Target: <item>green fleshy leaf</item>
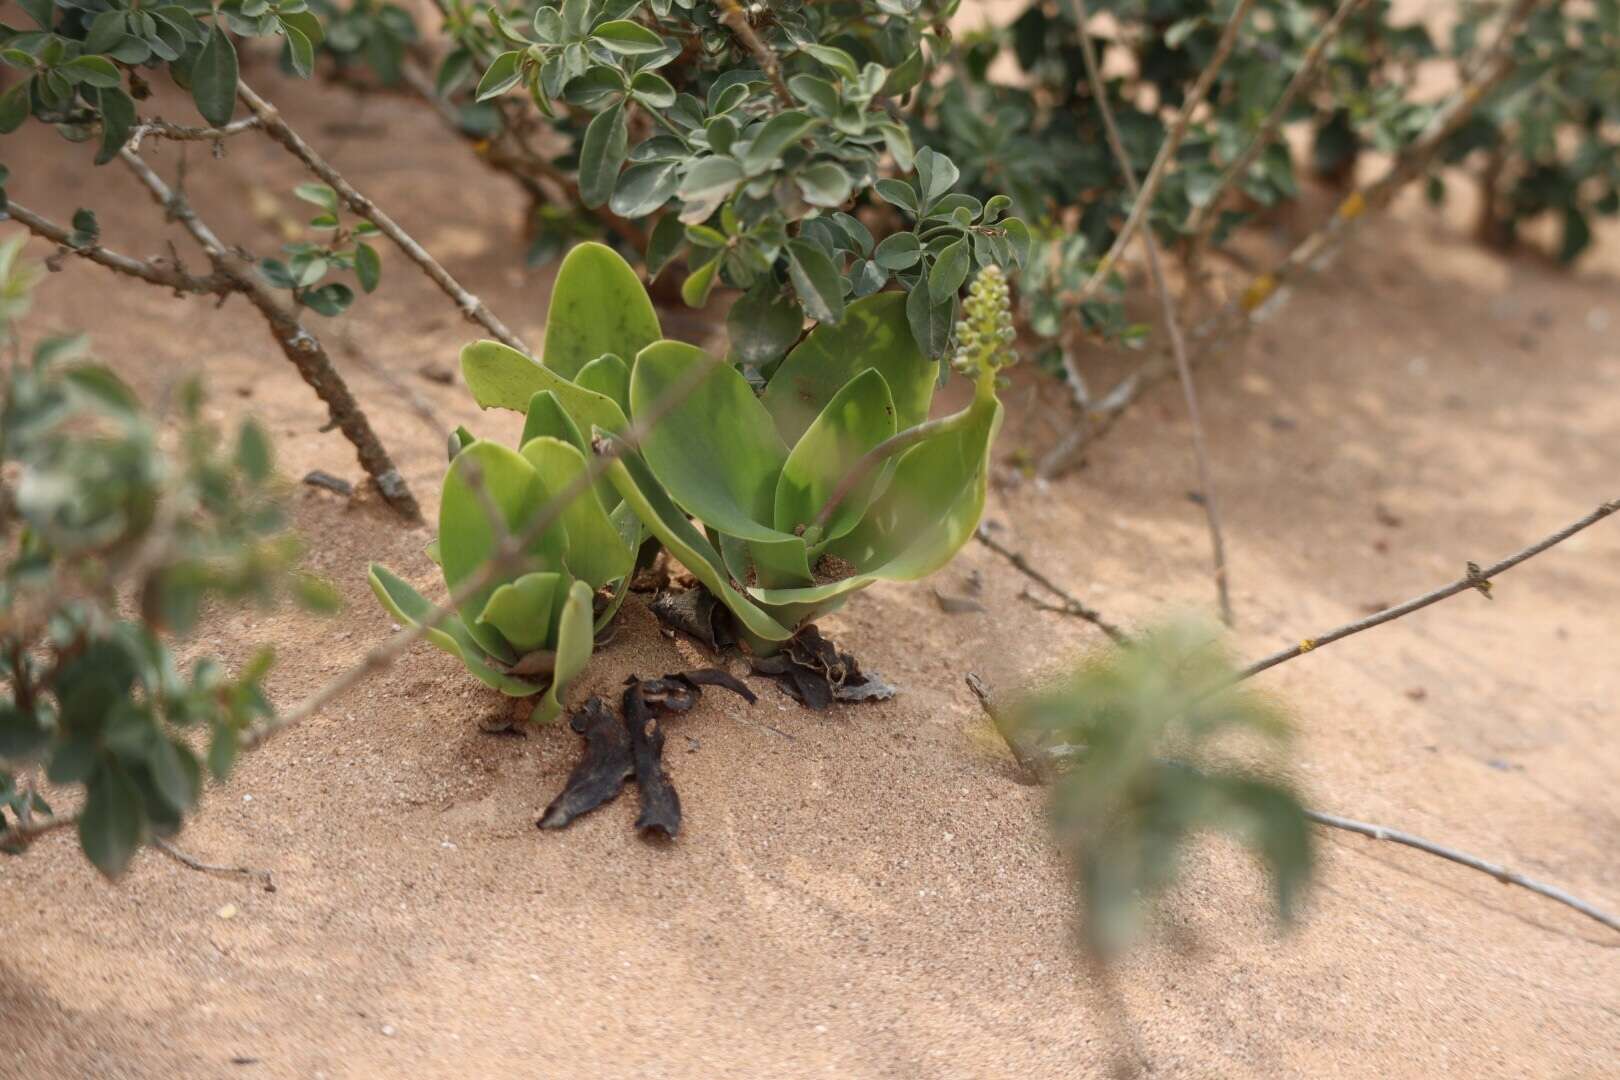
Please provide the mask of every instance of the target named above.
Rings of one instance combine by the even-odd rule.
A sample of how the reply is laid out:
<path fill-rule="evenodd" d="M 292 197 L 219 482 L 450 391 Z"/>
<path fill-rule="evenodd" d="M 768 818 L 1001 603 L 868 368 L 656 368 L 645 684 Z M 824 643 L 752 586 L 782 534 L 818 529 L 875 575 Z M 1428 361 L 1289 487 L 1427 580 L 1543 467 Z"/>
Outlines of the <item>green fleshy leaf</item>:
<path fill-rule="evenodd" d="M 633 569 L 636 552 L 624 540 L 592 487 L 587 486 L 562 512 L 561 521 L 569 543 L 562 560 L 571 572 L 594 589 L 625 576 Z M 587 459 L 579 449 L 560 439 L 542 436 L 524 444 L 520 453 L 536 470 L 546 499 L 556 498 L 587 472 Z"/>
<path fill-rule="evenodd" d="M 551 685 L 530 716 L 531 724 L 547 724 L 556 719 L 566 703 L 567 692 L 572 683 L 587 666 L 594 647 L 594 632 L 592 616 L 593 591 L 582 581 L 575 581 L 562 606 L 556 636 L 557 646 L 554 672 Z"/>
<path fill-rule="evenodd" d="M 520 533 L 544 506 L 544 491 L 536 471 L 523 456 L 499 444 L 480 439 L 464 449 L 451 463 L 444 482 L 439 519 L 439 540 L 445 579 L 452 592 L 483 570 L 486 563 L 496 554 L 504 535 Z M 477 622 L 490 596 L 502 582 L 496 580 L 475 591 L 458 606 L 468 632 L 487 653 L 507 664 L 516 656 L 498 632 Z M 566 533 L 558 520 L 526 547 L 541 569 L 560 566 L 566 546 Z"/>
<path fill-rule="evenodd" d="M 629 359 L 663 336 L 653 305 L 633 268 L 610 247 L 589 241 L 575 246 L 562 262 L 549 303 L 542 357 L 546 367 L 567 379 L 573 379 L 582 367 L 606 353 Z M 599 422 L 573 413 L 584 431 Z M 572 405 L 565 396 L 559 395 L 572 412 Z M 617 432 L 623 428 L 601 423 Z"/>
<path fill-rule="evenodd" d="M 519 442 L 520 447 L 541 436 L 559 439 L 572 445 L 582 453 L 587 453 L 589 449 L 576 423 L 564 408 L 554 392 L 550 390 L 540 390 L 533 395 L 526 413 L 525 423 Z"/>
<path fill-rule="evenodd" d="M 704 535 L 670 499 L 643 463 L 626 453 L 608 465 L 607 474 L 626 503 L 675 558 L 726 605 L 747 631 L 761 642 L 783 642 L 793 633 L 741 593 L 730 581 L 722 557 Z"/>
<path fill-rule="evenodd" d="M 713 528 L 743 538 L 770 541 L 784 539 L 771 526 L 776 481 L 789 454 L 768 413 L 738 369 L 715 360 L 698 348 L 681 342 L 665 341 L 646 347 L 637 358 L 631 381 L 632 414 L 645 415 L 668 395 L 685 391 L 684 395 L 643 438 L 642 453 L 648 465 L 675 502 Z M 686 390 L 694 378 L 700 379 L 694 389 Z"/>
<path fill-rule="evenodd" d="M 524 697 L 540 692 L 540 685 L 500 673 L 488 663 L 488 657 L 473 639 L 458 616 L 450 615 L 435 627 L 424 632 L 424 639 L 445 652 L 459 659 L 476 678 L 487 686 L 511 697 Z M 379 564 L 370 564 L 368 579 L 374 593 L 393 617 L 403 625 L 422 626 L 432 613 L 435 607 L 407 583 Z"/>
<path fill-rule="evenodd" d="M 525 413 L 535 394 L 545 389 L 552 392 L 582 432 L 597 426 L 613 432 L 624 432 L 629 423 L 622 409 L 612 399 L 578 386 L 564 377 L 515 350 L 498 342 L 482 341 L 465 347 L 460 354 L 463 376 L 476 401 L 483 408 L 499 407 Z"/>
<path fill-rule="evenodd" d="M 630 372 L 628 365 L 618 355 L 606 354 L 593 360 L 580 369 L 574 379 L 576 385 L 610 398 L 628 413 Z"/>
<path fill-rule="evenodd" d="M 817 605 L 878 580 L 911 581 L 927 576 L 946 564 L 971 536 L 982 515 L 988 480 L 989 448 L 1002 417 L 1001 405 L 992 398 L 975 403 L 969 424 L 923 442 L 901 456 L 889 485 L 852 532 L 828 545 L 826 550 L 858 567 L 854 576 L 826 585 L 795 589 L 750 589 L 750 595 L 770 607 L 799 604 Z"/>
<path fill-rule="evenodd" d="M 490 596 L 478 620 L 493 627 L 521 654 L 548 648 L 554 643 L 553 631 L 561 594 L 565 591 L 563 573 L 552 571 L 529 573 L 497 588 Z"/>
<path fill-rule="evenodd" d="M 809 525 L 843 478 L 865 453 L 896 433 L 896 410 L 891 392 L 880 371 L 870 367 L 842 387 L 793 448 L 781 472 L 775 493 L 774 524 L 781 532 L 796 533 L 798 527 Z M 863 482 L 842 499 L 824 531 L 823 539 L 843 536 L 856 526 L 870 503 L 885 470 L 875 467 Z"/>
<path fill-rule="evenodd" d="M 937 382 L 938 366 L 923 355 L 910 331 L 905 312 L 906 294 L 885 291 L 850 304 L 843 322 L 835 326 L 817 326 L 787 357 L 773 375 L 760 399 L 772 416 L 785 444 L 795 445 L 842 388 L 865 368 L 876 368 L 883 377 L 894 399 L 896 430 L 905 430 L 926 420 Z"/>

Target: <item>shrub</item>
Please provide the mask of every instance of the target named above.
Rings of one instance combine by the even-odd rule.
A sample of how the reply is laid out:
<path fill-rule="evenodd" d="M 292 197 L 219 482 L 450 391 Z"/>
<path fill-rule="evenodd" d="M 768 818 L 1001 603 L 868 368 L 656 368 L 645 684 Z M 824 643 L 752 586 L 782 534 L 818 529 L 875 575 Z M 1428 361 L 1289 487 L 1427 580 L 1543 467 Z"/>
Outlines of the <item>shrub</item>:
<path fill-rule="evenodd" d="M 257 424 L 243 423 L 229 444 L 203 417 L 201 385 L 188 380 L 175 391 L 172 446 L 129 389 L 108 369 L 89 361 L 82 339 L 48 339 L 9 374 L 0 403 L 0 530 L 5 556 L 0 575 L 0 664 L 7 690 L 0 700 L 0 805 L 17 818 L 12 847 L 24 846 L 36 817 L 54 814 L 34 779 L 37 766 L 56 788 L 83 787 L 85 796 L 77 827 L 84 852 L 102 873 L 115 877 L 148 838 L 175 835 L 200 796 L 205 771 L 220 778 L 230 770 L 244 729 L 272 712 L 261 686 L 273 657 L 266 647 L 234 674 L 207 657 L 183 672 L 170 641 L 195 629 L 208 602 L 268 604 L 289 591 L 308 606 L 329 610 L 335 600 L 327 586 L 295 573 L 299 545 L 287 531 L 268 441 Z M 34 267 L 17 261 L 22 235 L 0 244 L 1 341 L 10 346 Z M 198 751 L 196 733 L 206 733 L 206 750 Z"/>

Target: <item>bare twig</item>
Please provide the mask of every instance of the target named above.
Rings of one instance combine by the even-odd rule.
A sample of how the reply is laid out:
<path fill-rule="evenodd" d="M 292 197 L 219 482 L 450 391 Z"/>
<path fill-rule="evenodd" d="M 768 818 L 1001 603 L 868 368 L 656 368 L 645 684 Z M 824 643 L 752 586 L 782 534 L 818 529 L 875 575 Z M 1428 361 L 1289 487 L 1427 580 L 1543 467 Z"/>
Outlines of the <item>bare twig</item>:
<path fill-rule="evenodd" d="M 780 62 L 774 50 L 762 40 L 750 23 L 746 12 L 737 0 L 713 0 L 721 21 L 745 46 L 755 58 L 769 79 L 779 98 L 790 107 L 796 103 L 782 76 Z"/>
<path fill-rule="evenodd" d="M 1184 338 L 1159 255 L 1158 246 L 1150 228 L 1141 230 L 1151 276 L 1175 360 L 1191 426 L 1201 499 L 1210 534 L 1214 577 L 1222 622 L 1229 627 L 1233 622 L 1223 532 L 1209 461 L 1207 441 Z M 1084 0 L 1069 0 L 1074 19 L 1081 29 L 1080 42 L 1086 74 L 1104 124 L 1106 137 L 1133 200 L 1139 205 L 1145 200 L 1115 121 L 1090 36 L 1083 30 L 1090 17 Z M 1228 28 L 1228 37 L 1233 37 L 1243 13 L 1241 4 Z M 1231 43 L 1223 38 L 1222 47 L 1211 67 L 1218 67 Z M 1188 111 L 1183 109 L 1183 122 Z"/>
<path fill-rule="evenodd" d="M 1431 854 L 1492 876 L 1504 884 L 1516 885 L 1563 904 L 1612 929 L 1620 932 L 1620 919 L 1561 889 L 1527 877 L 1503 866 L 1489 862 L 1472 855 L 1403 831 L 1307 809 L 1306 816 L 1320 825 L 1406 846 Z"/>
<path fill-rule="evenodd" d="M 999 708 L 989 687 L 977 673 L 969 672 L 965 676 L 966 685 L 978 700 L 983 711 L 988 716 L 1017 761 L 1028 784 L 1049 783 L 1055 778 L 1054 763 L 1036 747 L 1030 745 L 1013 721 Z"/>
<path fill-rule="evenodd" d="M 1309 46 L 1291 80 L 1244 151 L 1228 165 L 1219 178 L 1213 193 L 1204 205 L 1193 210 L 1186 229 L 1192 235 L 1191 246 L 1195 251 L 1204 245 L 1213 226 L 1219 202 L 1226 191 L 1244 176 L 1277 135 L 1296 99 L 1313 80 L 1328 47 L 1338 35 L 1352 14 L 1361 7 L 1365 0 L 1342 0 L 1339 6 Z"/>
<path fill-rule="evenodd" d="M 351 210 L 374 224 L 453 301 L 466 318 L 480 325 L 500 341 L 526 354 L 529 348 L 477 298 L 452 277 L 436 259 L 370 199 L 363 195 L 304 141 L 281 117 L 279 112 L 243 82 L 238 83 L 238 96 L 260 120 L 267 134 L 300 160 L 314 174 L 330 186 Z"/>
<path fill-rule="evenodd" d="M 175 124 L 156 118 L 142 120 L 132 130 L 126 144 L 130 149 L 138 151 L 141 143 L 147 137 L 178 141 L 193 141 L 216 142 L 260 127 L 263 121 L 255 115 L 229 122 L 225 127 L 203 127 Z"/>
<path fill-rule="evenodd" d="M 1378 840 L 1404 845 L 1484 873 L 1505 884 L 1518 886 L 1563 904 L 1612 929 L 1620 931 L 1620 919 L 1560 888 L 1529 878 L 1510 869 L 1470 854 L 1400 830 L 1359 821 L 1307 808 L 1304 812 L 1307 818 L 1322 826 L 1356 833 Z M 1061 771 L 1062 760 L 1042 753 L 1038 748 L 1029 746 L 1014 722 L 1000 711 L 992 691 L 977 674 L 966 675 L 967 684 L 1005 741 L 1026 776 L 1033 782 L 1051 783 Z"/>
<path fill-rule="evenodd" d="M 271 871 L 257 868 L 213 864 L 202 862 L 163 838 L 154 838 L 151 843 L 165 855 L 188 868 L 200 872 L 242 878 L 259 883 L 266 892 L 275 892 L 276 888 Z"/>
<path fill-rule="evenodd" d="M 237 290 L 234 282 L 227 276 L 217 272 L 205 278 L 186 273 L 180 265 L 152 260 L 142 260 L 121 254 L 104 247 L 97 242 L 81 247 L 74 246 L 71 241 L 72 231 L 36 213 L 13 200 L 7 206 L 7 214 L 37 236 L 57 244 L 64 250 L 116 272 L 162 287 L 172 289 L 177 295 L 192 294 L 224 295 Z"/>
<path fill-rule="evenodd" d="M 1495 577 L 1554 546 L 1620 510 L 1620 498 L 1600 505 L 1590 513 L 1539 541 L 1490 566 L 1481 568 L 1470 564 L 1468 573 L 1451 583 L 1395 606 L 1341 626 L 1260 659 L 1241 670 L 1231 682 L 1239 682 L 1280 664 L 1360 632 L 1402 617 L 1454 595 L 1472 589 L 1488 592 L 1488 583 Z"/>
<path fill-rule="evenodd" d="M 975 532 L 976 539 L 982 544 L 1003 557 L 1023 574 L 1063 601 L 1062 611 L 1091 623 L 1118 645 L 1127 644 L 1130 639 L 1128 634 L 1096 611 L 1074 597 L 1029 563 L 1025 556 L 1006 547 L 991 537 L 982 524 Z"/>
<path fill-rule="evenodd" d="M 1139 193 L 1134 197 L 1131 211 L 1109 250 L 1087 280 L 1080 288 L 1061 298 L 1063 302 L 1076 308 L 1091 298 L 1112 271 L 1134 233 L 1144 223 L 1160 185 L 1168 173 L 1170 164 L 1184 139 L 1193 114 L 1202 104 L 1235 45 L 1237 37 L 1255 0 L 1238 0 L 1211 59 L 1185 99 L 1156 155 Z M 1106 108 L 1105 91 L 1099 79 L 1092 92 L 1098 97 L 1099 108 Z M 1078 22 L 1079 35 L 1085 48 L 1091 49 L 1084 22 Z"/>
<path fill-rule="evenodd" d="M 321 343 L 256 277 L 252 270 L 235 265 L 242 258 L 229 250 L 182 196 L 173 191 L 140 156 L 127 147 L 120 151 L 120 158 L 170 217 L 180 223 L 209 257 L 217 273 L 229 278 L 235 288 L 262 314 L 283 353 L 327 406 L 331 420 L 355 447 L 360 462 L 390 505 L 410 521 L 421 521 L 421 511 L 407 485 Z"/>

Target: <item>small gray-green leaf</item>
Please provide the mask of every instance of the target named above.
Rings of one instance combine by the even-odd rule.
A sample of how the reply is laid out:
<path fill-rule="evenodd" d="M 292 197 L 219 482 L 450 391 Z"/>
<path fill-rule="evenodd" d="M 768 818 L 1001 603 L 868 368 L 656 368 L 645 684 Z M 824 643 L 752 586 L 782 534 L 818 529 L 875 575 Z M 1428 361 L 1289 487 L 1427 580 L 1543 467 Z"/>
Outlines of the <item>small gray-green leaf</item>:
<path fill-rule="evenodd" d="M 849 198 L 852 182 L 847 172 L 837 164 L 830 161 L 822 161 L 799 171 L 794 178 L 806 203 L 814 206 L 833 207 L 841 205 Z"/>
<path fill-rule="evenodd" d="M 235 46 L 217 21 L 210 28 L 209 35 L 191 70 L 192 94 L 200 114 L 213 126 L 222 127 L 229 123 L 233 115 L 237 92 L 238 62 Z"/>
<path fill-rule="evenodd" d="M 819 247 L 802 240 L 791 240 L 787 245 L 789 260 L 789 276 L 808 313 L 819 322 L 836 324 L 842 319 L 844 308 L 843 281 L 837 269 L 829 258 Z"/>
<path fill-rule="evenodd" d="M 379 255 L 369 244 L 359 243 L 356 248 L 354 261 L 356 276 L 363 290 L 368 294 L 374 291 L 379 284 L 381 268 Z"/>
<path fill-rule="evenodd" d="M 950 244 L 939 253 L 928 277 L 928 290 L 934 303 L 940 303 L 956 294 L 965 280 L 971 264 L 971 252 L 965 239 L 958 239 Z"/>
<path fill-rule="evenodd" d="M 898 232 L 887 237 L 877 245 L 874 255 L 875 262 L 882 268 L 892 271 L 906 270 L 917 264 L 921 257 L 921 244 L 916 234 L 909 232 Z"/>
<path fill-rule="evenodd" d="M 579 182 L 581 200 L 586 207 L 593 209 L 603 206 L 612 195 L 627 151 L 628 130 L 624 107 L 622 101 L 598 114 L 587 128 L 580 153 Z"/>
<path fill-rule="evenodd" d="M 475 94 L 475 101 L 481 102 L 501 94 L 516 85 L 521 77 L 520 62 L 522 54 L 517 51 L 508 51 L 499 55 L 480 79 Z"/>
<path fill-rule="evenodd" d="M 595 28 L 591 36 L 612 51 L 626 55 L 641 55 L 659 52 L 664 48 L 664 42 L 654 31 L 628 19 L 620 19 L 603 23 Z"/>
<path fill-rule="evenodd" d="M 816 126 L 818 121 L 805 113 L 795 110 L 778 114 L 764 124 L 743 156 L 743 167 L 750 176 L 764 172 L 786 148 L 796 142 Z"/>

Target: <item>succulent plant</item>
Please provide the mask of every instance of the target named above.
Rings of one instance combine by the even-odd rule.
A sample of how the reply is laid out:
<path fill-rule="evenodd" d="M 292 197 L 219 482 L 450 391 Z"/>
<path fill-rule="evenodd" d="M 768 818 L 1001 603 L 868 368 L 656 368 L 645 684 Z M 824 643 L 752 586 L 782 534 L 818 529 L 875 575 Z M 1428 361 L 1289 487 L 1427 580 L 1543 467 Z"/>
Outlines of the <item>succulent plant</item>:
<path fill-rule="evenodd" d="M 606 246 L 582 243 L 569 254 L 558 275 L 541 362 L 493 341 L 471 344 L 462 353 L 463 374 L 480 405 L 527 412 L 525 439 L 544 433 L 586 452 L 598 440 L 621 442 L 597 489 L 602 505 L 620 519 L 631 513 L 733 613 L 742 635 L 757 653 L 772 653 L 803 626 L 876 580 L 915 580 L 937 569 L 952 557 L 976 527 L 985 497 L 989 446 L 1002 414 L 995 393 L 997 373 L 1011 355 L 1006 284 L 994 268 L 980 274 L 964 307 L 953 366 L 975 380 L 974 400 L 959 412 L 930 421 L 928 413 L 941 372 L 914 342 L 902 292 L 882 292 L 850 303 L 839 323 L 818 325 L 784 358 L 760 393 L 739 369 L 681 341 L 662 340 L 651 304 L 632 268 Z M 631 420 L 658 414 L 637 448 L 622 442 Z"/>
<path fill-rule="evenodd" d="M 585 472 L 590 451 L 581 430 L 623 431 L 630 373 L 620 354 L 632 356 L 661 335 L 646 292 L 621 258 L 599 245 L 583 245 L 570 256 L 553 292 L 544 344 L 545 366 L 505 346 L 483 341 L 463 350 L 463 368 L 481 406 L 514 408 L 527 414 L 518 452 L 459 430 L 451 441 L 451 461 L 441 497 L 438 538 L 430 548 L 452 593 L 485 568 L 506 538 L 520 536 L 547 504 Z M 619 611 L 644 533 L 635 514 L 605 481 L 585 490 L 524 550 L 526 565 L 466 597 L 454 616 L 426 635 L 435 645 L 456 656 L 485 684 L 514 698 L 543 693 L 530 722 L 546 723 L 560 713 L 568 684 L 587 666 L 596 633 Z M 372 565 L 369 581 L 384 606 L 401 621 L 419 624 L 433 608 L 415 589 L 382 566 Z M 612 588 L 599 603 L 597 591 Z"/>

